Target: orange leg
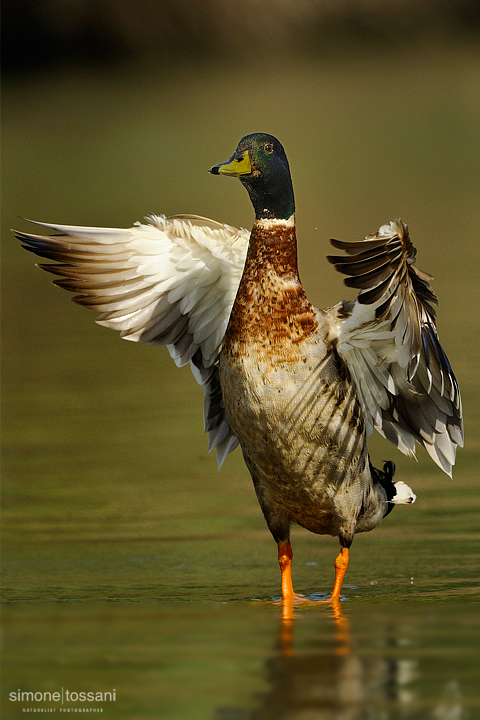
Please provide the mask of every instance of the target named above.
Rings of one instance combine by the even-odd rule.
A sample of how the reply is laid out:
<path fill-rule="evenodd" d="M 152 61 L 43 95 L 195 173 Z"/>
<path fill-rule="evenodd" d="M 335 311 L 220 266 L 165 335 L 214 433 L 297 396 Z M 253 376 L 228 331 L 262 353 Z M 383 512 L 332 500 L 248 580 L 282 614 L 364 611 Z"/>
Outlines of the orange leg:
<path fill-rule="evenodd" d="M 278 545 L 278 560 L 281 572 L 282 592 L 283 600 L 293 600 L 295 596 L 294 593 L 292 581 L 291 571 L 293 552 L 290 543 L 286 542 Z"/>
<path fill-rule="evenodd" d="M 289 541 L 278 545 L 278 557 L 281 573 L 283 609 L 282 616 L 284 620 L 293 620 L 294 603 L 298 603 L 310 604 L 309 599 L 294 594 L 291 571 L 293 554 Z M 335 561 L 335 581 L 331 596 L 327 602 L 331 602 L 333 606 L 334 611 L 341 616 L 340 602 L 340 594 L 343 580 L 348 566 L 349 558 L 349 552 L 348 548 L 342 548 Z"/>
<path fill-rule="evenodd" d="M 349 558 L 349 552 L 348 548 L 342 548 L 335 561 L 335 581 L 331 596 L 329 601 L 335 601 L 339 600 L 343 580 L 348 566 Z"/>
<path fill-rule="evenodd" d="M 291 571 L 293 552 L 290 543 L 286 542 L 278 545 L 278 559 L 281 572 L 282 594 L 282 617 L 284 622 L 293 620 L 295 593 L 294 594 Z M 288 633 L 291 632 L 291 626 L 287 623 L 284 628 Z"/>

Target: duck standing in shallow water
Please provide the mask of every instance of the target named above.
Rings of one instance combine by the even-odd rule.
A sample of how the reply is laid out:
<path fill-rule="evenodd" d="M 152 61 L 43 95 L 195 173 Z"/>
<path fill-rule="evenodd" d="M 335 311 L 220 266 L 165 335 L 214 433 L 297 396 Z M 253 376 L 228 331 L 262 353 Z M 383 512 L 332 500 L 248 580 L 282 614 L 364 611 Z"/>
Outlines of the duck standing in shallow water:
<path fill-rule="evenodd" d="M 357 299 L 319 311 L 310 304 L 298 276 L 293 191 L 288 162 L 282 145 L 273 136 L 257 133 L 243 137 L 230 161 L 212 167 L 210 173 L 238 177 L 249 193 L 257 217 L 251 233 L 195 216 L 150 217 L 148 222 L 124 230 L 40 224 L 62 234 L 49 236 L 15 233 L 28 250 L 61 264 L 39 266 L 62 277 L 54 283 L 77 294 L 74 301 L 102 313 L 97 321 L 131 340 L 166 345 L 178 367 L 188 363 L 205 392 L 205 429 L 221 465 L 227 454 L 240 443 L 267 524 L 278 546 L 284 600 L 292 600 L 290 525 L 292 521 L 315 533 L 338 536 L 341 550 L 335 562 L 335 584 L 330 600 L 338 600 L 354 534 L 374 529 L 397 503 L 413 503 L 416 497 L 406 483 L 393 481 L 394 467 L 390 461 L 379 471 L 370 462 L 365 440 L 374 428 L 406 454 L 414 454 L 415 440 L 424 446 L 438 466 L 450 475 L 457 446 L 463 443 L 460 395 L 456 380 L 436 333 L 434 307 L 438 301 L 428 282 L 430 276 L 415 268 L 415 252 L 405 224 L 399 219 L 358 243 L 331 241 L 348 255 L 327 258 L 347 277 L 346 285 L 360 289 Z"/>

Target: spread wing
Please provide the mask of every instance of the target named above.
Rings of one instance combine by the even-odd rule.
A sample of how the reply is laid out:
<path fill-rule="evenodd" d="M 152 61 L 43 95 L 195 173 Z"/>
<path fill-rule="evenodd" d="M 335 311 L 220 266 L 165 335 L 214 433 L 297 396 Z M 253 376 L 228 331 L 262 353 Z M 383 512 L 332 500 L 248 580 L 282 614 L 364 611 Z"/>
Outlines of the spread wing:
<path fill-rule="evenodd" d="M 349 276 L 345 281 L 346 286 L 360 289 L 356 302 L 337 305 L 337 351 L 348 367 L 356 388 L 369 433 L 375 428 L 406 454 L 414 454 L 415 440 L 424 446 L 434 461 L 450 476 L 455 459 L 456 445 L 463 446 L 463 430 L 460 392 L 454 374 L 439 341 L 435 323 L 437 299 L 429 284 L 431 276 L 419 270 L 415 265 L 416 251 L 410 240 L 407 226 L 400 219 L 381 227 L 377 233 L 360 242 L 331 241 L 335 248 L 344 250 L 348 255 L 327 257 L 339 271 Z"/>
<path fill-rule="evenodd" d="M 205 391 L 204 415 L 205 429 L 209 436 L 209 449 L 216 448 L 219 466 L 238 443 L 229 426 L 224 410 L 218 370 L 219 353 L 244 266 L 249 236 L 248 232 L 196 216 L 180 216 L 168 217 L 151 215 L 145 224 L 138 223 L 131 229 L 118 229 L 37 224 L 60 233 L 56 235 L 36 235 L 13 231 L 25 249 L 59 264 L 39 264 L 41 268 L 62 277 L 53 284 L 76 294 L 74 302 L 101 313 L 97 323 L 119 331 L 123 339 L 166 346 L 178 367 L 190 362 L 192 372 Z"/>

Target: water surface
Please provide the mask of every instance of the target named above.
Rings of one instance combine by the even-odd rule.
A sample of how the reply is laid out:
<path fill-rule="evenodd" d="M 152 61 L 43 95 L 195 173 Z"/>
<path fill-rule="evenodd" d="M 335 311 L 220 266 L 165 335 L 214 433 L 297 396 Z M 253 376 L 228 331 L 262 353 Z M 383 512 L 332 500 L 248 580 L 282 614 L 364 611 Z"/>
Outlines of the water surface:
<path fill-rule="evenodd" d="M 480 630 L 478 604 L 398 602 L 366 605 L 344 604 L 341 618 L 326 607 L 301 611 L 292 623 L 282 623 L 279 612 L 261 603 L 208 602 L 174 603 L 116 603 L 77 603 L 10 606 L 5 613 L 5 654 L 4 691 L 30 690 L 39 693 L 64 691 L 64 702 L 26 702 L 3 699 L 4 717 L 23 718 L 23 708 L 102 708 L 105 715 L 117 718 L 153 717 L 171 720 L 254 720 L 261 719 L 284 720 L 364 718 L 454 720 L 479 717 L 478 674 Z M 115 690 L 115 701 L 98 702 L 67 701 L 65 691 L 95 693 Z"/>

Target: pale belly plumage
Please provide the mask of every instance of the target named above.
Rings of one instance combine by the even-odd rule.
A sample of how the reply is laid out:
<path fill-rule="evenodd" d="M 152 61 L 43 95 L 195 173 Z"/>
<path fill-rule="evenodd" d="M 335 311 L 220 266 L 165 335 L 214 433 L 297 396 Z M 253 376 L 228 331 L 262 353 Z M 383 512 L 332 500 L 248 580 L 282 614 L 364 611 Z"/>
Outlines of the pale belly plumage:
<path fill-rule="evenodd" d="M 285 514 L 292 521 L 316 533 L 337 535 L 352 534 L 360 529 L 370 529 L 380 522 L 383 512 L 379 514 L 377 497 L 375 517 L 367 518 L 370 495 L 372 491 L 363 420 L 350 378 L 341 378 L 334 353 L 327 353 L 325 344 L 316 335 L 287 350 L 284 344 L 270 346 L 266 355 L 264 343 L 238 344 L 234 351 L 222 353 L 220 368 L 221 385 L 227 414 L 231 427 L 240 442 L 247 465 L 265 504 Z M 357 518 L 362 514 L 362 526 L 357 528 Z"/>

